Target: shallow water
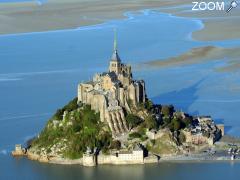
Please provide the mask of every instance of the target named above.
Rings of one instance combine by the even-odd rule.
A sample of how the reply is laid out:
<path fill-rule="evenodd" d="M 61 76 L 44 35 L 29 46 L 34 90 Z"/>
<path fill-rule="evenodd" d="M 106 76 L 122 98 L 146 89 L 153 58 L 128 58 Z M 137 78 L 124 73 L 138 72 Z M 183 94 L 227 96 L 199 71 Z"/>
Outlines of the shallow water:
<path fill-rule="evenodd" d="M 240 40 L 213 42 L 199 42 L 191 39 L 191 33 L 204 27 L 198 19 L 181 18 L 148 10 L 144 10 L 142 14 L 126 13 L 128 19 L 107 22 L 99 25 L 80 28 L 73 30 L 0 36 L 0 149 L 0 165 L 1 169 L 0 179 L 16 179 L 20 176 L 24 179 L 74 179 L 78 178 L 89 179 L 96 177 L 126 179 L 126 177 L 134 179 L 143 179 L 147 177 L 154 179 L 158 178 L 169 179 L 196 177 L 200 179 L 210 176 L 219 178 L 234 177 L 239 170 L 239 164 L 221 163 L 183 163 L 167 163 L 156 165 L 118 167 L 106 166 L 91 169 L 78 166 L 62 166 L 41 164 L 23 159 L 13 159 L 9 154 L 16 143 L 23 143 L 28 139 L 40 132 L 47 120 L 56 109 L 62 106 L 72 98 L 76 96 L 78 83 L 84 80 L 88 80 L 95 73 L 107 70 L 109 60 L 113 47 L 113 28 L 116 27 L 118 32 L 119 51 L 122 61 L 133 65 L 150 60 L 162 59 L 178 55 L 187 51 L 194 47 L 210 45 L 217 45 L 221 47 L 235 47 L 240 46 Z M 136 79 L 142 78 L 146 80 L 148 94 L 151 99 L 158 103 L 173 104 L 178 108 L 193 114 L 212 115 L 217 122 L 224 122 L 227 127 L 227 133 L 233 135 L 240 135 L 240 123 L 238 119 L 238 108 L 240 104 L 240 89 L 239 72 L 225 73 L 216 73 L 213 68 L 224 65 L 222 59 L 205 63 L 180 67 L 176 67 L 153 70 L 135 71 L 134 75 Z"/>
<path fill-rule="evenodd" d="M 203 163 L 197 162 L 183 163 L 185 162 L 171 163 L 166 163 L 152 164 L 142 165 L 120 166 L 104 165 L 96 167 L 91 168 L 87 167 L 83 167 L 76 165 L 69 166 L 63 165 L 43 164 L 21 158 L 16 160 L 11 158 L 10 162 L 12 167 L 11 172 L 15 173 L 8 173 L 4 179 L 25 179 L 34 179 L 38 180 L 47 179 L 56 179 L 60 180 L 67 179 L 71 180 L 76 179 L 97 179 L 101 180 L 110 179 L 120 180 L 129 179 L 135 179 L 140 180 L 149 179 L 153 180 L 158 179 L 169 180 L 179 180 L 190 179 L 194 178 L 195 180 L 210 179 L 215 179 L 224 180 L 227 178 L 232 180 L 239 179 L 239 175 L 240 163 L 223 162 L 219 163 L 207 162 Z M 9 172 L 10 170 L 5 167 L 1 169 Z M 9 166 L 9 159 L 8 161 L 7 161 Z"/>

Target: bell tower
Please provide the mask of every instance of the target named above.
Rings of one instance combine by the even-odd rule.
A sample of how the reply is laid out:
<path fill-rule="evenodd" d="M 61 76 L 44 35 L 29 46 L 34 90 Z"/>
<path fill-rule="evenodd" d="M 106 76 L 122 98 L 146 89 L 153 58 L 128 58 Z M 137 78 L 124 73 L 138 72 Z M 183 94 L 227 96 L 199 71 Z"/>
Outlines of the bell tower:
<path fill-rule="evenodd" d="M 118 54 L 117 47 L 117 43 L 116 30 L 114 30 L 114 47 L 113 51 L 114 50 L 110 61 L 109 68 L 109 72 L 116 72 L 114 73 L 119 74 L 121 70 L 121 60 Z"/>

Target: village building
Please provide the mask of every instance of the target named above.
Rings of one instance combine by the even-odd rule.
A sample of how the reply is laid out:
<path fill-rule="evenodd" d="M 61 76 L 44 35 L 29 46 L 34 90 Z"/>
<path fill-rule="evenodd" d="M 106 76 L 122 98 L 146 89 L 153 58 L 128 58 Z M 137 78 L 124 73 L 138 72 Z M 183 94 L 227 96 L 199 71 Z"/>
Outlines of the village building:
<path fill-rule="evenodd" d="M 184 134 L 186 138 L 186 143 L 195 144 L 195 145 L 206 144 L 212 145 L 221 138 L 222 134 L 220 129 L 216 126 L 214 122 L 210 116 L 199 116 L 194 119 L 194 125 L 193 125 L 190 127 L 186 128 L 182 131 Z"/>

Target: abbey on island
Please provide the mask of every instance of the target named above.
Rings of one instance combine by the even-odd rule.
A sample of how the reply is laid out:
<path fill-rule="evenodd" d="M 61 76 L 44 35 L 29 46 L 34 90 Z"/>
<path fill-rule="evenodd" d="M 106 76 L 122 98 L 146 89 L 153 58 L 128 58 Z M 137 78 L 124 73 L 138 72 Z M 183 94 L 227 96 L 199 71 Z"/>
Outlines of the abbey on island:
<path fill-rule="evenodd" d="M 12 152 L 13 156 L 26 156 L 30 159 L 45 162 L 60 164 L 81 164 L 85 166 L 94 166 L 98 164 L 134 164 L 155 163 L 162 159 L 172 156 L 178 156 L 191 155 L 191 152 L 198 152 L 200 148 L 207 149 L 210 147 L 224 135 L 224 124 L 217 125 L 210 116 L 192 116 L 184 112 L 175 110 L 173 105 L 167 105 L 153 104 L 147 97 L 144 80 L 135 80 L 132 75 L 131 66 L 122 63 L 118 53 L 117 46 L 116 35 L 114 41 L 114 50 L 109 62 L 109 69 L 105 72 L 95 74 L 91 81 L 85 82 L 78 84 L 78 90 L 77 97 L 75 98 L 62 108 L 57 110 L 48 122 L 42 132 L 32 140 L 27 148 L 22 148 L 21 145 L 16 145 L 15 150 Z"/>
<path fill-rule="evenodd" d="M 125 119 L 124 110 L 131 112 L 130 105 L 129 103 L 135 104 L 145 102 L 146 98 L 145 86 L 145 82 L 142 80 L 134 80 L 132 74 L 131 70 L 131 66 L 122 63 L 118 53 L 116 37 L 115 36 L 114 43 L 114 51 L 111 57 L 109 64 L 109 68 L 107 72 L 99 73 L 95 75 L 91 81 L 78 84 L 78 101 L 87 104 L 91 105 L 91 108 L 97 112 L 100 112 L 100 118 L 102 122 L 105 121 L 107 122 L 114 136 L 122 134 L 128 131 L 128 127 Z"/>

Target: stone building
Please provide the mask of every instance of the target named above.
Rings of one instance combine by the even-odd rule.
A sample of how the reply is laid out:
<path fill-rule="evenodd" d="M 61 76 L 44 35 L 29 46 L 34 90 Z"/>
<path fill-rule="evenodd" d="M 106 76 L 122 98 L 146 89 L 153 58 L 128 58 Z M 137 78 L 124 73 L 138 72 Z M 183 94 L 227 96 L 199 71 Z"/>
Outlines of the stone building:
<path fill-rule="evenodd" d="M 210 116 L 199 116 L 194 119 L 194 125 L 193 125 L 190 127 L 186 128 L 182 131 L 184 134 L 186 138 L 186 143 L 189 143 L 197 145 L 203 144 L 207 144 L 212 145 L 218 140 L 221 138 L 222 134 L 220 129 L 216 126 L 214 122 Z"/>
<path fill-rule="evenodd" d="M 24 148 L 22 148 L 21 144 L 17 144 L 15 145 L 15 149 L 16 150 L 12 151 L 12 155 L 15 156 L 21 156 L 26 154 L 26 149 Z"/>
<path fill-rule="evenodd" d="M 140 146 L 138 145 L 131 150 L 133 151 L 123 151 L 123 150 L 113 153 L 109 155 L 104 155 L 102 154 L 97 156 L 97 164 L 143 164 L 144 162 L 144 153 Z"/>
<path fill-rule="evenodd" d="M 100 118 L 102 122 L 107 122 L 113 134 L 113 136 L 117 136 L 124 133 L 128 131 L 128 129 L 125 118 L 125 112 L 130 111 L 130 104 L 135 105 L 145 102 L 146 97 L 145 86 L 145 82 L 142 80 L 134 80 L 132 76 L 131 66 L 122 63 L 117 50 L 116 37 L 114 43 L 114 51 L 110 59 L 108 71 L 106 72 L 96 74 L 91 81 L 78 84 L 78 101 L 92 106 L 90 107 L 97 112 L 100 112 Z"/>
<path fill-rule="evenodd" d="M 83 158 L 82 162 L 84 166 L 96 166 L 97 164 L 96 159 L 96 155 L 94 151 L 93 153 L 89 147 L 88 147 L 86 152 L 83 154 Z"/>

